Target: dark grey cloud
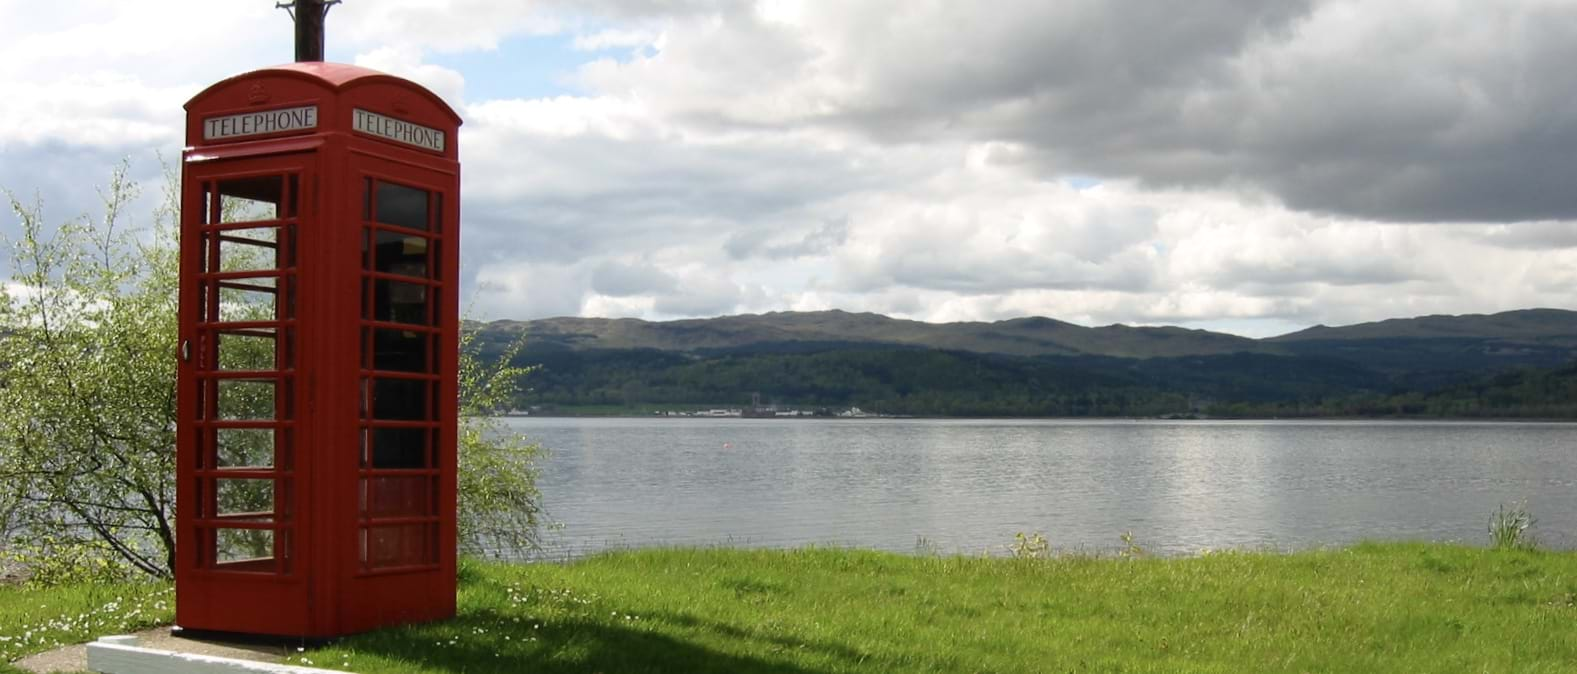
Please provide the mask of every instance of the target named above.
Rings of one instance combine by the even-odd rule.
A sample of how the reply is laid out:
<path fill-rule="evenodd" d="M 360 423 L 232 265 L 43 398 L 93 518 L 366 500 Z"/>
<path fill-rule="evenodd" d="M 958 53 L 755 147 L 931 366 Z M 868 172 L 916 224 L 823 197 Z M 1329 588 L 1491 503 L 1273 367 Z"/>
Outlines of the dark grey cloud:
<path fill-rule="evenodd" d="M 889 187 L 895 172 L 857 168 L 848 154 L 767 137 L 726 145 L 688 144 L 661 137 L 612 138 L 596 134 L 557 136 L 516 132 L 504 126 L 487 127 L 480 122 L 476 133 L 461 140 L 473 143 L 467 151 L 467 245 L 477 263 L 500 254 L 523 260 L 576 260 L 599 254 L 646 251 L 677 244 L 702 244 L 718 250 L 756 239 L 768 245 L 784 228 L 807 221 L 801 210 L 861 190 Z M 838 235 L 835 226 L 824 233 L 810 233 L 802 246 L 829 245 Z M 756 251 L 761 254 L 780 256 L 793 252 L 786 249 Z"/>
<path fill-rule="evenodd" d="M 998 82 L 1003 89 L 950 117 L 971 120 L 964 133 L 997 135 L 1033 146 L 1043 171 L 1075 169 L 1108 176 L 1135 177 L 1152 186 L 1250 185 L 1269 191 L 1296 209 L 1406 222 L 1477 221 L 1502 222 L 1577 217 L 1577 190 L 1570 189 L 1570 176 L 1577 175 L 1577 85 L 1576 4 L 1532 6 L 1521 3 L 1436 3 L 1399 9 L 1390 3 L 1339 6 L 1329 3 L 1308 13 L 1295 5 L 1271 5 L 1257 13 L 1228 2 L 1188 5 L 1189 19 L 1170 26 L 1128 3 L 1108 3 L 1108 20 L 1093 19 L 1078 31 L 1089 38 L 1061 40 L 1030 27 L 1012 36 L 1025 44 L 1048 38 L 1062 44 L 1067 53 L 1045 56 L 1046 70 L 1029 77 L 1011 67 L 976 74 L 977 79 Z M 938 98 L 961 93 L 964 101 L 983 84 L 938 87 Z"/>
<path fill-rule="evenodd" d="M 1457 0 L 1356 3 L 1327 0 L 1208 0 L 1189 2 L 1023 1 L 989 3 L 843 3 L 814 5 L 808 27 L 780 27 L 750 12 L 714 10 L 730 39 L 686 36 L 714 42 L 665 54 L 691 82 L 665 85 L 665 108 L 707 128 L 758 128 L 788 123 L 853 130 L 894 146 L 945 139 L 1022 143 L 1026 160 L 1047 177 L 1074 174 L 1136 179 L 1151 187 L 1243 187 L 1267 191 L 1295 209 L 1398 222 L 1512 222 L 1577 218 L 1577 190 L 1569 187 L 1577 166 L 1577 4 L 1511 0 L 1489 3 Z M 744 54 L 733 43 L 740 34 L 771 48 Z M 734 105 L 721 91 L 735 91 L 751 103 Z M 656 72 L 636 69 L 628 87 Z"/>
<path fill-rule="evenodd" d="M 118 225 L 122 231 L 146 230 L 154 225 L 154 211 L 161 204 L 164 177 L 159 155 L 144 148 L 110 148 L 72 145 L 60 142 L 48 142 L 37 144 L 13 143 L 0 148 L 0 188 L 10 192 L 27 208 L 39 207 L 47 232 L 66 222 L 85 218 L 100 218 L 103 213 L 103 203 L 99 193 L 109 182 L 116 167 L 123 161 L 127 161 L 127 177 L 138 186 L 141 195 L 123 210 Z M 8 203 L 0 205 L 0 233 L 14 237 L 18 231 Z M 179 161 L 179 156 L 165 156 L 166 161 Z"/>

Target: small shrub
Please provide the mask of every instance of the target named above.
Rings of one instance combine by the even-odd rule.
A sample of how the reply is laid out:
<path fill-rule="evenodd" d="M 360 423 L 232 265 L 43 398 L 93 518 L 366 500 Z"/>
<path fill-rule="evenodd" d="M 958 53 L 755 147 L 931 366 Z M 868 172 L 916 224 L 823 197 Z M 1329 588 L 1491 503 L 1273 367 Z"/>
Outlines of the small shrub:
<path fill-rule="evenodd" d="M 1530 531 L 1536 520 L 1528 509 L 1525 501 L 1514 504 L 1509 510 L 1504 502 L 1490 518 L 1488 528 L 1493 548 L 1499 550 L 1531 550 L 1537 548 L 1537 541 Z"/>
<path fill-rule="evenodd" d="M 102 541 L 83 541 L 44 536 L 29 542 L 17 542 L 0 554 L 0 561 L 14 563 L 22 569 L 22 575 L 29 587 L 48 587 L 118 583 L 127 581 L 137 575 L 108 544 Z"/>
<path fill-rule="evenodd" d="M 1015 536 L 1015 541 L 1009 548 L 1013 557 L 1019 559 L 1037 559 L 1049 556 L 1049 541 L 1039 532 L 1035 532 L 1027 536 L 1022 532 L 1018 532 Z"/>
<path fill-rule="evenodd" d="M 1120 538 L 1124 545 L 1123 549 L 1118 553 L 1120 557 L 1128 559 L 1133 559 L 1145 556 L 1147 554 L 1145 550 L 1135 542 L 1134 536 L 1131 530 L 1122 533 Z"/>

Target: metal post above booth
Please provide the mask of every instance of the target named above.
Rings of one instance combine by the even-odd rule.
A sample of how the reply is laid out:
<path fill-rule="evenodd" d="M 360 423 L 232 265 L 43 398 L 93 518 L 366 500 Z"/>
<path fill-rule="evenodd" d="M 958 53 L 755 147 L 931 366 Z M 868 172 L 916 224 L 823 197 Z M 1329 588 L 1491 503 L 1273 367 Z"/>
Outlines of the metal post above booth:
<path fill-rule="evenodd" d="M 218 82 L 188 102 L 182 188 L 176 588 L 177 624 L 187 629 L 315 638 L 331 637 L 389 625 L 450 617 L 455 607 L 459 204 L 458 115 L 438 97 L 413 82 L 350 65 L 310 62 L 266 68 Z"/>

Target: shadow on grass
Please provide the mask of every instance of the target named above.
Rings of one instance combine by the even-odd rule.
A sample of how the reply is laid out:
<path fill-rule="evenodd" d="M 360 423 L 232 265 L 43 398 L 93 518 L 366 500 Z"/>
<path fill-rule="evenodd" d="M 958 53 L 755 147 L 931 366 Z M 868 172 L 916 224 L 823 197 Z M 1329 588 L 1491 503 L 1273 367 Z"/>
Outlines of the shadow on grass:
<path fill-rule="evenodd" d="M 649 614 L 649 618 L 694 630 L 706 630 L 717 636 L 745 642 L 755 642 L 754 645 L 783 650 L 808 651 L 844 660 L 851 664 L 859 664 L 867 659 L 866 655 L 857 650 L 841 644 L 759 634 L 725 623 L 700 618 L 687 614 L 658 612 Z"/>
<path fill-rule="evenodd" d="M 646 629 L 579 620 L 542 625 L 540 629 L 521 629 L 511 616 L 485 611 L 442 623 L 387 630 L 345 640 L 338 645 L 355 651 L 358 656 L 375 656 L 388 662 L 418 665 L 431 671 L 476 673 L 487 672 L 576 673 L 593 672 L 818 674 L 816 670 L 779 660 L 725 653 L 687 639 Z M 797 649 L 803 645 L 796 641 L 754 635 L 730 626 L 713 624 L 683 614 L 642 618 L 645 623 L 663 622 L 688 629 L 704 629 L 715 635 L 742 642 L 740 650 L 763 651 Z M 857 663 L 859 655 L 846 648 L 818 646 L 816 650 Z"/>

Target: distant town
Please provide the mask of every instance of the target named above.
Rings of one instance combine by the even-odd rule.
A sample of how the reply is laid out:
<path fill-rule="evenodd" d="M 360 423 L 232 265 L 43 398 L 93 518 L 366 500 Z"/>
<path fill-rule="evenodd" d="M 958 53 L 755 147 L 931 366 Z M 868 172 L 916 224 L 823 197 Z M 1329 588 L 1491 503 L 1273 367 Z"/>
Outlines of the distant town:
<path fill-rule="evenodd" d="M 760 407 L 677 409 L 653 410 L 644 414 L 631 415 L 628 411 L 620 412 L 616 416 L 645 416 L 683 418 L 896 418 L 910 416 L 875 413 L 855 407 L 837 409 L 825 408 L 810 409 L 782 408 L 774 406 Z M 510 410 L 504 416 L 590 416 L 580 410 L 548 406 L 534 406 L 524 409 Z"/>

